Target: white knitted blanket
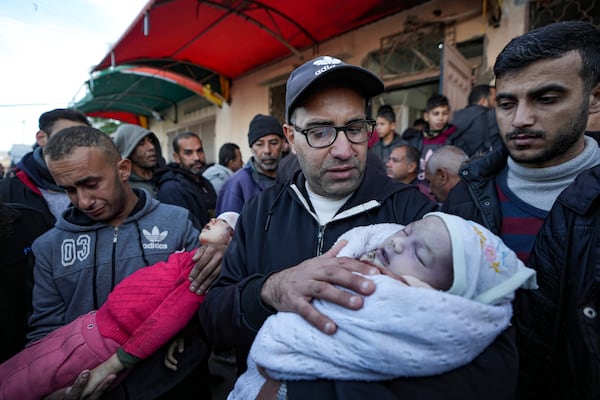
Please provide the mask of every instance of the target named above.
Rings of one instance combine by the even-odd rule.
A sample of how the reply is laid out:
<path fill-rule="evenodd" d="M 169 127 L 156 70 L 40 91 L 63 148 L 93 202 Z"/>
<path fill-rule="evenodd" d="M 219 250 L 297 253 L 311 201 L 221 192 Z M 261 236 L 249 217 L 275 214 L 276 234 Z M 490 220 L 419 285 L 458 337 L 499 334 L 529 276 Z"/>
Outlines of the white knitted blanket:
<path fill-rule="evenodd" d="M 248 360 L 248 369 L 237 381 L 228 399 L 254 399 L 265 381 L 256 368 L 257 364 L 263 366 L 271 377 L 280 380 L 308 380 L 320 378 L 342 380 L 364 380 L 368 381 L 385 380 L 405 376 L 415 377 L 436 375 L 469 363 L 481 352 L 508 326 L 512 313 L 511 304 L 489 305 L 431 289 L 410 287 L 385 275 L 370 277 L 376 284 L 377 288 L 371 296 L 367 296 L 361 309 L 354 311 L 324 301 L 316 300 L 312 303 L 321 312 L 336 322 L 338 329 L 334 335 L 324 334 L 296 314 L 280 312 L 268 318 L 259 331 L 251 349 Z"/>

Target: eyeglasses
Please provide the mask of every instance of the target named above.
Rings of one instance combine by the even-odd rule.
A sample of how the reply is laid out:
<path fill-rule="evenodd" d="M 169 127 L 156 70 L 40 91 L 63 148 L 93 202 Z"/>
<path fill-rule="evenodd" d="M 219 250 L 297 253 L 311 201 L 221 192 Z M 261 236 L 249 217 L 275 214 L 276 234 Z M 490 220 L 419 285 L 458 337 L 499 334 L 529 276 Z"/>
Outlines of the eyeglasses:
<path fill-rule="evenodd" d="M 339 127 L 328 125 L 319 126 L 302 129 L 293 124 L 295 130 L 306 136 L 307 142 L 310 147 L 317 148 L 324 148 L 333 144 L 337 138 L 338 132 L 343 131 L 350 142 L 354 144 L 358 144 L 366 142 L 370 139 L 377 121 L 364 119 L 355 121 L 343 126 Z"/>

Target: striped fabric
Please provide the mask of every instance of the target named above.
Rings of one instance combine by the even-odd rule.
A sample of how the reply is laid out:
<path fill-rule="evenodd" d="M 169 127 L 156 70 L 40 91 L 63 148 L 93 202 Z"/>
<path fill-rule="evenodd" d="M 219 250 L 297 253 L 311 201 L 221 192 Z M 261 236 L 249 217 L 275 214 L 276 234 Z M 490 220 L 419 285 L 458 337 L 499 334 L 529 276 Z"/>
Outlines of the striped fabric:
<path fill-rule="evenodd" d="M 518 197 L 507 187 L 506 170 L 498 176 L 497 183 L 497 188 L 502 217 L 502 224 L 500 236 L 507 246 L 513 250 L 522 261 L 526 264 L 533 246 L 535 238 L 548 212 L 537 208 L 527 203 Z"/>

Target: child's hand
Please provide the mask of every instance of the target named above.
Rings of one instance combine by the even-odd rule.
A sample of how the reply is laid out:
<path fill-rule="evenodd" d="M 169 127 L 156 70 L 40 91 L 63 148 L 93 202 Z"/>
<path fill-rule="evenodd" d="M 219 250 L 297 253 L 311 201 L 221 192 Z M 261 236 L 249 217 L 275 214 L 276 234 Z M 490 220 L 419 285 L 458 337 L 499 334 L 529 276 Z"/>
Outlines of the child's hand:
<path fill-rule="evenodd" d="M 166 367 L 174 371 L 177 371 L 177 366 L 178 362 L 175 356 L 175 352 L 179 353 L 179 354 L 183 353 L 184 349 L 184 339 L 180 336 L 173 340 L 169 345 L 164 361 Z"/>

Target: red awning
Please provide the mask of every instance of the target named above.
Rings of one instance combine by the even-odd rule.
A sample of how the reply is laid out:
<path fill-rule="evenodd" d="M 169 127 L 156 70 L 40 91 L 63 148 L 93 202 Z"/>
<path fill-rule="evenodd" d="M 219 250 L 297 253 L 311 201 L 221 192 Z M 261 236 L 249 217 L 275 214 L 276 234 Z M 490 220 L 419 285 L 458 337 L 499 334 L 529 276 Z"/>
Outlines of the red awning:
<path fill-rule="evenodd" d="M 244 0 L 150 0 L 146 6 L 113 48 L 93 70 L 102 70 L 114 65 L 130 64 L 146 65 L 187 76 L 200 82 L 216 78 L 214 74 L 233 79 L 258 67 L 294 54 L 311 47 L 318 49 L 319 44 L 331 38 L 422 3 L 423 0 L 267 0 L 262 1 Z M 220 94 L 227 99 L 227 93 Z"/>

